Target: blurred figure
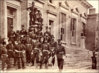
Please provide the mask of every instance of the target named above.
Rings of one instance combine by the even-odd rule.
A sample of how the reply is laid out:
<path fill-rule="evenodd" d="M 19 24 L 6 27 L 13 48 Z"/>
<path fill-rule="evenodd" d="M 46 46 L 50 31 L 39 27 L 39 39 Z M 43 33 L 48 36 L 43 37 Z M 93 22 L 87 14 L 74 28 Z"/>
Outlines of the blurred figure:
<path fill-rule="evenodd" d="M 13 58 L 14 60 L 14 46 L 11 40 L 9 40 L 7 46 L 6 45 L 8 55 L 9 63 L 9 68 L 11 68 L 12 62 L 11 64 L 12 60 Z"/>
<path fill-rule="evenodd" d="M 97 61 L 95 52 L 93 52 L 93 56 L 91 57 L 92 59 L 92 69 L 97 69 Z"/>
<path fill-rule="evenodd" d="M 6 43 L 3 39 L 3 41 L 0 45 L 0 46 L 1 55 L 2 67 L 3 72 L 6 68 L 7 70 L 9 66 L 8 67 L 9 62 L 8 64 L 9 60 L 8 62 L 8 56 L 6 47 Z"/>
<path fill-rule="evenodd" d="M 59 40 L 58 45 L 56 52 L 57 58 L 58 66 L 60 73 L 62 71 L 64 62 L 64 58 L 63 58 L 66 53 L 65 52 L 65 48 L 66 47 L 62 46 L 61 40 L 60 42 Z"/>
<path fill-rule="evenodd" d="M 25 26 L 23 24 L 21 27 L 20 33 L 21 37 L 25 37 L 23 36 L 27 35 L 27 31 L 25 30 Z"/>
<path fill-rule="evenodd" d="M 9 41 L 10 39 L 15 46 L 15 38 L 16 34 L 13 30 L 13 26 L 11 24 L 11 28 L 10 31 L 8 35 Z"/>

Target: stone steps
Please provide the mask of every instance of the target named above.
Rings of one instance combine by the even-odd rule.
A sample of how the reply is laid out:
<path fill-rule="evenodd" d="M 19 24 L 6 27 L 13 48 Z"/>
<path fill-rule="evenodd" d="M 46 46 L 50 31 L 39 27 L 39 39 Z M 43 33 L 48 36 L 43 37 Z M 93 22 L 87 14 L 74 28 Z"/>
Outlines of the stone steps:
<path fill-rule="evenodd" d="M 67 56 L 65 60 L 65 65 L 69 67 L 73 67 L 78 68 L 86 67 L 86 65 L 89 66 L 91 66 L 91 55 L 87 49 L 78 48 L 74 46 L 75 47 L 70 47 L 66 48 L 66 54 L 67 52 L 66 56 Z M 82 64 L 82 62 L 83 62 L 83 63 Z"/>

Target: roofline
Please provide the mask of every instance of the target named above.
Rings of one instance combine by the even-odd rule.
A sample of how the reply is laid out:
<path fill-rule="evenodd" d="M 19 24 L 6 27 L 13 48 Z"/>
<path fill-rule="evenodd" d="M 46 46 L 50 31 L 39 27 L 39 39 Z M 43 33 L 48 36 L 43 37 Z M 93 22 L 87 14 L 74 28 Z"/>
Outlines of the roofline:
<path fill-rule="evenodd" d="M 84 4 L 89 8 L 92 8 L 93 6 L 86 0 L 79 0 Z"/>

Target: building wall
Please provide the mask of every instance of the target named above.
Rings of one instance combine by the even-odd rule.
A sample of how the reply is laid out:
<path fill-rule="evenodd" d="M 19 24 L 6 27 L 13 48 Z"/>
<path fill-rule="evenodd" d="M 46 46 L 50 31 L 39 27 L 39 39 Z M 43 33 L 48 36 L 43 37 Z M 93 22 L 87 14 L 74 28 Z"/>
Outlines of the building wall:
<path fill-rule="evenodd" d="M 1 7 L 0 5 L 0 27 L 1 25 L 0 30 L 0 35 L 3 39 L 4 37 L 6 41 L 8 39 L 7 35 L 8 36 L 7 32 L 8 34 L 8 20 L 7 20 L 9 16 L 8 7 L 12 8 L 16 10 L 15 15 L 14 15 L 10 18 L 13 18 L 13 22 L 14 30 L 17 31 L 15 30 L 20 30 L 21 22 L 21 5 L 19 1 L 13 0 L 15 1 L 7 0 L 9 1 L 3 0 L 1 0 L 0 3 Z"/>
<path fill-rule="evenodd" d="M 98 28 L 99 24 L 98 25 L 99 21 L 98 18 L 99 14 L 92 13 L 94 14 L 89 14 L 87 20 L 86 33 L 86 42 L 85 40 L 86 48 L 93 51 L 96 51 L 94 50 L 99 49 L 98 43 L 99 41 L 99 32 Z"/>
<path fill-rule="evenodd" d="M 63 40 L 61 41 L 64 41 L 68 46 L 72 45 L 75 46 L 82 47 L 81 45 L 83 40 L 81 36 L 82 31 L 83 27 L 82 28 L 82 23 L 83 21 L 86 25 L 86 16 L 85 18 L 84 13 L 87 13 L 88 8 L 89 7 L 85 5 L 87 4 L 82 4 L 82 2 L 78 1 L 67 1 L 63 0 L 61 1 L 57 1 L 53 0 L 51 4 L 49 1 L 50 0 L 42 1 L 44 0 L 39 0 L 37 1 L 35 0 L 35 8 L 36 7 L 41 11 L 43 19 L 43 31 L 45 31 L 45 27 L 47 26 L 51 27 L 52 31 L 52 33 L 55 37 L 55 40 L 59 39 L 61 36 L 61 28 L 64 28 Z M 16 9 L 16 15 L 13 17 L 15 17 L 13 21 L 14 23 L 14 30 L 17 31 L 15 30 L 19 30 L 21 29 L 21 25 L 25 25 L 26 29 L 30 28 L 29 27 L 29 12 L 26 8 L 31 6 L 32 0 L 28 0 L 20 1 L 16 0 L 12 1 L 11 0 L 5 1 L 7 0 L 1 0 L 0 5 L 1 5 L 0 12 L 1 15 L 0 20 L 1 20 L 0 23 L 1 29 L 0 27 L 0 34 L 2 34 L 2 38 L 3 37 L 7 38 L 7 29 L 8 31 L 7 26 L 8 28 L 7 19 L 7 6 L 11 7 L 15 9 Z M 75 37 L 71 37 L 71 18 L 75 18 L 76 19 L 75 32 Z M 49 25 L 49 20 L 52 20 L 53 22 L 53 24 L 51 25 Z M 67 16 L 63 18 L 62 17 L 61 13 L 65 14 Z M 65 18 L 65 19 L 62 24 L 61 22 L 62 20 L 63 19 Z M 74 8 L 77 8 L 79 12 L 76 12 L 78 11 Z M 4 25 L 5 26 L 1 26 L 3 23 Z M 74 9 L 73 10 L 73 11 L 70 10 Z M 3 29 L 5 30 L 2 30 Z"/>

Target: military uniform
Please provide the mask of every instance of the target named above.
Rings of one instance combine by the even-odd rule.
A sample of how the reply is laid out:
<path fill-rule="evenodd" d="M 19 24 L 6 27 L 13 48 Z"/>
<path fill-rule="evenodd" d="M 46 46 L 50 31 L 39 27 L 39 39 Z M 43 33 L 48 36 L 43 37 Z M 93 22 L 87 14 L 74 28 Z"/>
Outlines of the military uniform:
<path fill-rule="evenodd" d="M 14 59 L 15 58 L 14 55 L 14 45 L 10 42 L 12 41 L 8 41 L 11 43 L 7 44 L 6 49 L 7 47 L 8 57 L 10 65 L 9 68 L 10 68 L 12 63 L 11 62 L 12 57 Z"/>
<path fill-rule="evenodd" d="M 10 39 L 15 46 L 15 38 L 16 34 L 13 30 L 13 26 L 11 26 L 11 31 L 9 31 L 8 35 L 9 41 Z"/>
<path fill-rule="evenodd" d="M 97 62 L 96 57 L 94 52 L 92 58 L 91 56 L 92 60 L 92 69 L 97 69 Z"/>
<path fill-rule="evenodd" d="M 47 31 L 44 33 L 44 40 L 46 40 L 48 42 L 52 41 L 51 40 L 51 33 Z"/>
<path fill-rule="evenodd" d="M 22 68 L 20 67 L 24 68 L 25 68 L 25 66 L 24 56 L 25 52 L 25 45 L 20 43 L 19 42 L 16 46 L 15 50 L 15 54 L 16 56 L 18 69 Z M 22 64 L 22 65 L 21 66 L 21 64 Z"/>
<path fill-rule="evenodd" d="M 33 66 L 34 64 L 35 60 L 37 64 L 38 62 L 39 64 L 39 52 L 41 48 L 41 44 L 38 39 L 34 44 L 35 44 L 35 46 L 33 50 L 32 61 Z"/>
<path fill-rule="evenodd" d="M 28 9 L 32 12 L 29 13 L 30 19 L 30 25 L 33 25 L 35 23 L 36 17 L 35 13 L 36 9 L 34 6 L 34 2 L 32 2 L 32 6 L 26 9 L 28 10 Z"/>
<path fill-rule="evenodd" d="M 33 48 L 32 45 L 32 39 L 28 36 L 30 35 L 27 35 L 27 39 L 25 40 L 27 40 L 26 47 L 26 59 L 27 63 L 30 63 L 31 61 L 31 53 Z"/>
<path fill-rule="evenodd" d="M 12 32 L 9 32 L 8 36 L 10 41 L 11 40 L 14 45 L 15 43 L 15 35 L 16 35 L 14 31 L 10 31 Z"/>
<path fill-rule="evenodd" d="M 1 57 L 2 65 L 2 69 L 3 71 L 6 67 L 6 63 L 7 64 L 7 68 L 9 67 L 8 64 L 9 65 L 8 61 L 9 63 L 8 58 L 6 46 L 1 44 L 0 47 L 1 45 L 0 51 L 1 49 Z"/>
<path fill-rule="evenodd" d="M 61 69 L 62 71 L 64 62 L 63 55 L 65 55 L 65 48 L 60 44 L 59 44 L 56 51 L 57 57 L 58 67 L 60 71 Z"/>
<path fill-rule="evenodd" d="M 22 30 L 20 31 L 20 35 L 23 36 L 27 35 L 27 32 L 24 28 L 24 26 L 22 26 Z"/>
<path fill-rule="evenodd" d="M 48 68 L 48 61 L 50 53 L 49 45 L 46 41 L 43 45 L 43 52 L 42 50 L 43 56 L 43 63 L 45 64 L 45 68 Z"/>

